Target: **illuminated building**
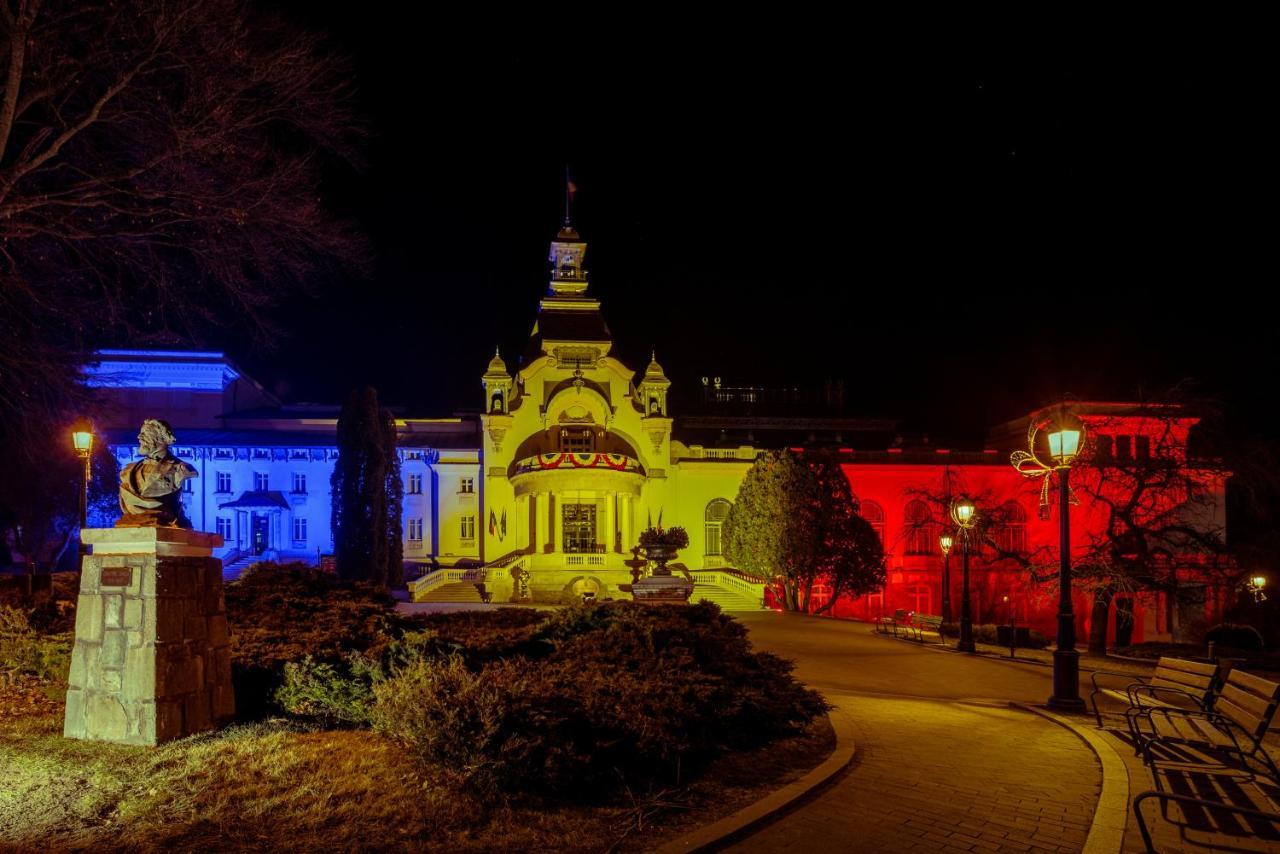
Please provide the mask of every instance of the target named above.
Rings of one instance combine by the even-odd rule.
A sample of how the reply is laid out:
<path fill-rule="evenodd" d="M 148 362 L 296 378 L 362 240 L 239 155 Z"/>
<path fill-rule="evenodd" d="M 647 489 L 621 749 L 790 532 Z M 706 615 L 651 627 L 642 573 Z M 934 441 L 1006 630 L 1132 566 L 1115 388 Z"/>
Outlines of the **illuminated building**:
<path fill-rule="evenodd" d="M 542 601 L 569 601 L 589 592 L 600 598 L 625 596 L 618 587 L 631 581 L 637 535 L 649 523 L 685 526 L 691 542 L 678 559 L 695 576 L 696 593 L 735 608 L 759 606 L 764 588 L 728 568 L 721 546 L 720 530 L 743 477 L 761 449 L 823 443 L 837 447 L 862 513 L 882 537 L 889 559 L 885 591 L 835 606 L 835 615 L 867 618 L 898 608 L 937 614 L 941 607 L 941 500 L 960 491 L 983 498 L 1002 519 L 993 541 L 1006 553 L 1056 548 L 1057 523 L 1038 518 L 1038 488 L 1009 467 L 1009 451 L 1023 443 L 1026 419 L 993 430 L 986 448 L 962 450 L 894 440 L 894 422 L 877 419 L 744 414 L 738 404 L 759 402 L 769 392 L 704 380 L 703 401 L 724 406 L 683 418 L 669 409 L 670 382 L 655 357 L 639 373 L 612 354 L 612 338 L 583 267 L 587 245 L 567 223 L 550 243 L 551 278 L 520 365 L 513 373 L 496 353 L 481 375 L 483 412 L 469 417 L 398 420 L 404 494 L 404 551 L 415 599 L 478 601 L 477 582 L 498 602 L 527 597 Z M 201 471 L 184 501 L 196 527 L 224 534 L 224 559 L 231 570 L 260 557 L 315 560 L 331 550 L 329 481 L 335 457 L 336 407 L 284 406 L 219 353 L 104 351 L 89 376 L 118 406 L 108 439 L 122 463 L 134 458 L 136 425 L 146 416 L 165 417 L 180 438 L 174 451 Z M 1053 592 L 1028 584 L 1025 568 L 980 546 L 973 556 L 974 623 L 1002 623 L 1011 619 L 1052 632 Z M 1100 444 L 1117 456 L 1151 453 L 1153 425 L 1130 415 L 1131 404 L 1085 404 L 1081 410 Z M 1134 605 L 1133 641 L 1167 637 L 1171 615 L 1162 596 L 1140 595 Z M 1204 526 L 1225 527 L 1224 481 L 1209 483 Z M 1074 535 L 1082 542 L 1100 525 L 1099 510 L 1085 505 L 1075 509 Z M 1182 613 L 1182 620 L 1202 619 L 1222 606 L 1211 589 Z M 1195 418 L 1174 418 L 1171 436 L 1182 453 Z M 1090 614 L 1086 595 L 1076 606 L 1082 630 Z M 845 389 L 828 387 L 824 399 L 844 401 Z M 775 399 L 784 408 L 799 398 Z"/>

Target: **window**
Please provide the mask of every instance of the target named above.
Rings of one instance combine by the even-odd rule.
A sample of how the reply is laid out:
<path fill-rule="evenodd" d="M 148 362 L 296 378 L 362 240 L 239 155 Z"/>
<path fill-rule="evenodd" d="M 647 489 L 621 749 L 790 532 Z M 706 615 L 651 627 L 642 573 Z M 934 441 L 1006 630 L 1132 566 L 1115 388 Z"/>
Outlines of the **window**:
<path fill-rule="evenodd" d="M 1026 513 L 1021 504 L 1016 501 L 1008 501 L 1000 507 L 1000 526 L 996 533 L 996 546 L 1003 553 L 1025 553 L 1027 549 L 1026 522 L 1027 518 Z"/>
<path fill-rule="evenodd" d="M 707 506 L 704 513 L 705 527 L 705 556 L 719 556 L 723 554 L 722 547 L 722 526 L 732 506 L 728 500 L 717 498 L 710 502 Z"/>
<path fill-rule="evenodd" d="M 232 538 L 232 518 L 225 516 L 219 516 L 216 520 L 216 530 L 218 534 L 222 536 L 225 542 L 229 542 Z"/>
<path fill-rule="evenodd" d="M 931 614 L 931 588 L 926 585 L 918 584 L 908 588 L 908 596 L 911 602 L 911 610 L 916 613 L 921 614 Z"/>
<path fill-rule="evenodd" d="M 866 500 L 860 502 L 859 509 L 859 513 L 865 521 L 870 524 L 883 546 L 884 540 L 884 512 L 880 504 L 874 501 Z"/>
<path fill-rule="evenodd" d="M 422 494 L 422 474 L 409 474 L 408 479 L 407 494 Z"/>
<path fill-rule="evenodd" d="M 560 450 L 564 453 L 591 453 L 594 449 L 594 432 L 588 428 L 582 429 L 562 429 L 560 435 Z"/>
<path fill-rule="evenodd" d="M 1103 435 L 1098 435 L 1094 437 L 1094 453 L 1096 458 L 1101 461 L 1110 461 L 1113 454 L 1113 441 L 1112 437 Z"/>
<path fill-rule="evenodd" d="M 292 476 L 292 492 L 296 494 L 305 494 L 307 491 L 306 477 L 305 473 L 294 472 Z"/>
<path fill-rule="evenodd" d="M 295 544 L 305 544 L 307 540 L 307 519 L 295 517 L 293 520 L 293 540 Z"/>
<path fill-rule="evenodd" d="M 216 493 L 230 493 L 232 488 L 231 485 L 231 473 L 222 471 L 216 473 Z"/>
<path fill-rule="evenodd" d="M 1115 457 L 1119 460 L 1130 460 L 1132 456 L 1131 451 L 1131 446 L 1132 442 L 1131 437 L 1127 436 L 1119 436 L 1115 437 Z"/>
<path fill-rule="evenodd" d="M 408 520 L 408 539 L 412 542 L 421 542 L 423 538 L 423 520 L 419 518 Z"/>
<path fill-rule="evenodd" d="M 463 540 L 471 540 L 475 538 L 476 522 L 476 517 L 472 515 L 460 517 L 460 535 Z"/>
<path fill-rule="evenodd" d="M 1135 444 L 1135 455 L 1138 460 L 1149 460 L 1151 456 L 1151 448 L 1150 437 L 1139 435 L 1134 438 Z"/>
<path fill-rule="evenodd" d="M 193 492 L 194 478 L 185 478 L 182 483 L 182 492 L 189 494 Z"/>
<path fill-rule="evenodd" d="M 913 500 L 907 504 L 904 510 L 904 533 L 906 540 L 906 547 L 905 554 L 910 555 L 925 555 L 933 553 L 935 545 L 932 533 L 932 521 L 930 509 L 923 501 Z"/>
<path fill-rule="evenodd" d="M 474 493 L 474 478 L 462 478 L 460 481 L 460 486 L 459 493 Z"/>
<path fill-rule="evenodd" d="M 267 491 L 269 487 L 268 484 L 268 477 L 267 473 L 261 472 L 254 472 L 254 490 L 260 492 Z"/>

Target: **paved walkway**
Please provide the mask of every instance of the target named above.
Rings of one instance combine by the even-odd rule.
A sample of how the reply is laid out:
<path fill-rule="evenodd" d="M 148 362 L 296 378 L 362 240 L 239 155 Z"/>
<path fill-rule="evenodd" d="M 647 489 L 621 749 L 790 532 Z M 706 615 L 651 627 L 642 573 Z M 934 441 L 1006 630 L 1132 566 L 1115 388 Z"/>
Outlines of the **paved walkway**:
<path fill-rule="evenodd" d="M 1078 852 L 1084 844 L 1100 788 L 1102 776 L 1097 758 L 1074 734 L 1039 716 L 1007 706 L 1010 700 L 1042 704 L 1051 691 L 1050 670 L 941 652 L 872 635 L 869 625 L 770 613 L 737 616 L 750 627 L 757 646 L 797 660 L 797 675 L 847 712 L 855 723 L 858 754 L 852 769 L 814 798 L 730 850 L 818 852 L 824 851 L 921 850 L 939 852 Z"/>

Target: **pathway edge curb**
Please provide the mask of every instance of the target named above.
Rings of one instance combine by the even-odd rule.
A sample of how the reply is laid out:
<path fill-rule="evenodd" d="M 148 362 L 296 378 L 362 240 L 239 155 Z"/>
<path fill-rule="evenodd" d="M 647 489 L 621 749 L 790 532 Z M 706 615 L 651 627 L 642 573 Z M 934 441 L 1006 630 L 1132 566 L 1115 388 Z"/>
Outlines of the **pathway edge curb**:
<path fill-rule="evenodd" d="M 1072 720 L 1027 703 L 1013 702 L 1013 706 L 1034 713 L 1072 732 L 1092 750 L 1100 763 L 1102 774 L 1102 784 L 1092 823 L 1082 850 L 1083 854 L 1119 854 L 1122 849 L 1125 829 L 1128 820 L 1130 787 L 1127 767 L 1111 745 L 1090 728 L 1079 726 Z"/>
<path fill-rule="evenodd" d="M 705 827 L 664 844 L 655 850 L 656 854 L 695 854 L 712 850 L 719 845 L 745 835 L 763 825 L 807 795 L 827 782 L 850 765 L 856 754 L 852 722 L 844 709 L 836 705 L 827 715 L 835 733 L 836 745 L 831 755 L 819 765 L 800 778 L 736 812 Z"/>

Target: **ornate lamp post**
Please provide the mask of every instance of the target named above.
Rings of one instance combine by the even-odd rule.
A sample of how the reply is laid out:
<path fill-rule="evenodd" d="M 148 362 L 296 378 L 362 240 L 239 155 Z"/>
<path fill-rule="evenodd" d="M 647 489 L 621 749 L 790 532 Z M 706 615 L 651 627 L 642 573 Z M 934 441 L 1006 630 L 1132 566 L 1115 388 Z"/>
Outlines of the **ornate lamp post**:
<path fill-rule="evenodd" d="M 950 512 L 951 518 L 961 532 L 962 556 L 962 594 L 960 624 L 960 636 L 957 648 L 961 651 L 973 653 L 975 649 L 972 631 L 972 619 L 970 593 L 969 554 L 969 533 L 976 523 L 978 516 L 976 507 L 972 501 L 964 496 L 952 501 Z"/>
<path fill-rule="evenodd" d="M 1267 579 L 1264 575 L 1256 574 L 1251 577 L 1246 585 L 1246 589 L 1253 595 L 1256 603 L 1263 603 L 1267 598 L 1264 591 L 1267 583 Z"/>
<path fill-rule="evenodd" d="M 77 455 L 82 460 L 82 481 L 79 498 L 79 524 L 81 533 L 87 527 L 87 495 L 91 473 L 91 458 L 94 439 L 92 426 L 88 421 L 82 420 L 74 426 L 71 436 L 73 447 Z M 77 572 L 82 571 L 85 548 L 81 534 L 81 538 L 78 550 Z"/>
<path fill-rule="evenodd" d="M 949 557 L 950 553 L 955 541 L 949 532 L 944 532 L 939 537 L 939 545 L 944 557 L 944 562 L 942 578 L 942 615 L 944 622 L 950 622 L 952 617 L 951 612 Z"/>
<path fill-rule="evenodd" d="M 79 521 L 81 529 L 87 526 L 87 495 L 91 471 L 91 457 L 94 438 L 91 424 L 82 420 L 75 427 L 72 433 L 72 442 L 76 453 L 82 462 L 83 468 L 82 488 L 80 493 L 79 510 Z"/>
<path fill-rule="evenodd" d="M 1059 604 L 1057 646 L 1053 653 L 1053 693 L 1048 702 L 1049 708 L 1067 711 L 1084 711 L 1085 705 L 1079 694 L 1079 654 L 1075 648 L 1075 628 L 1072 597 L 1069 514 L 1070 505 L 1077 502 L 1070 490 L 1069 479 L 1070 468 L 1082 447 L 1085 431 L 1083 422 L 1063 409 L 1053 421 L 1032 422 L 1028 434 L 1029 451 L 1014 452 L 1010 461 L 1018 471 L 1028 477 L 1045 477 L 1041 492 L 1041 504 L 1044 518 L 1048 518 L 1049 474 L 1056 471 L 1059 479 L 1059 511 L 1060 521 Z M 1043 427 L 1046 433 L 1050 463 L 1043 462 L 1037 455 L 1036 437 Z"/>

